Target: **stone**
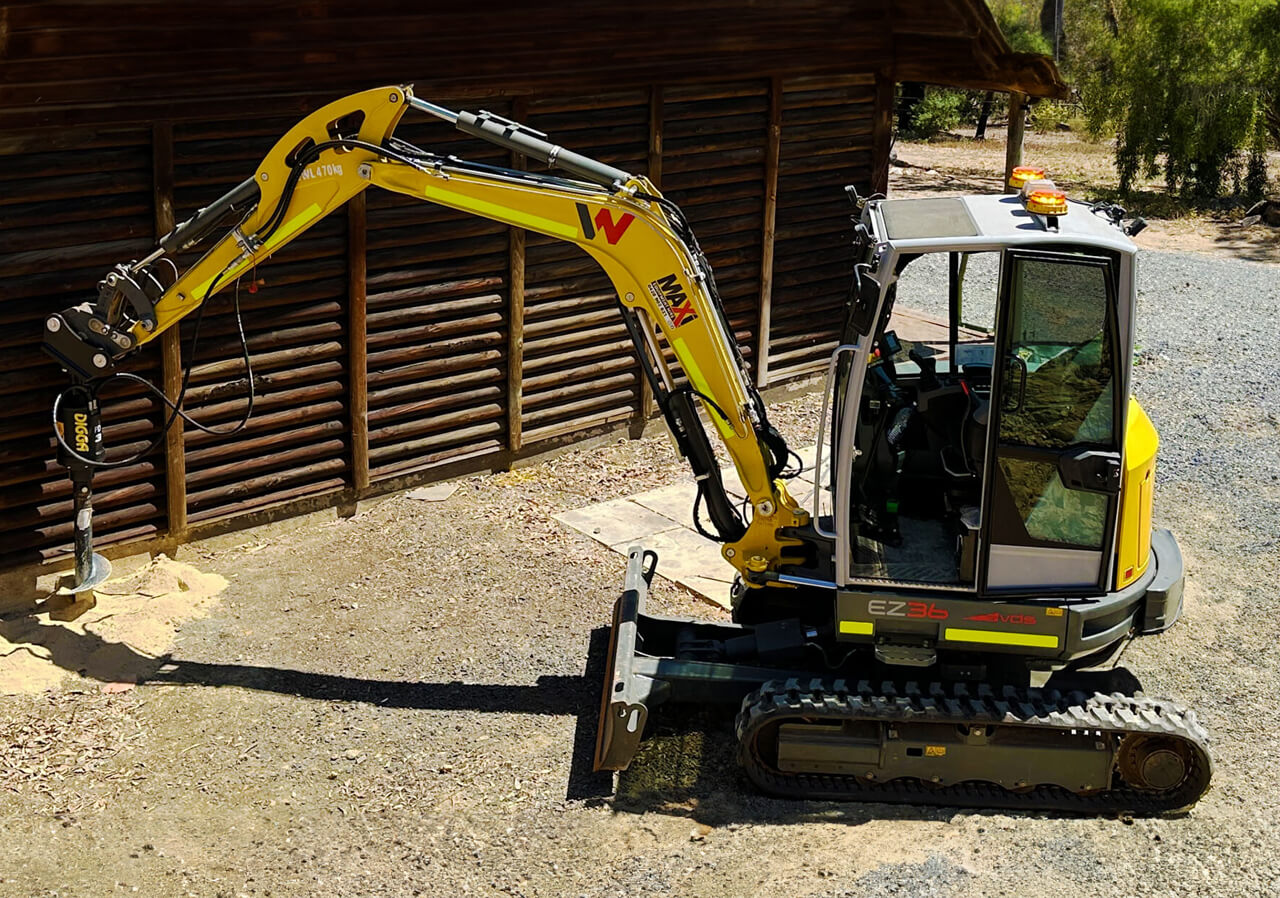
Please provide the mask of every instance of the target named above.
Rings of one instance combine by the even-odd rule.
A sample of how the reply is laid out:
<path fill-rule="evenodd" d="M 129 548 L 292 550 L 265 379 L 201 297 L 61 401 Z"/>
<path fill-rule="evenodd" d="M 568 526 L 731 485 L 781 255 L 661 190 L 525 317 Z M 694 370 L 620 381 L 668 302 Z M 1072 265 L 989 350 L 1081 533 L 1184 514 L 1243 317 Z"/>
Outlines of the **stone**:
<path fill-rule="evenodd" d="M 1265 224 L 1272 227 L 1280 227 L 1280 199 L 1266 199 L 1257 203 L 1248 210 L 1242 223 L 1246 226 L 1256 223 L 1255 218 Z"/>

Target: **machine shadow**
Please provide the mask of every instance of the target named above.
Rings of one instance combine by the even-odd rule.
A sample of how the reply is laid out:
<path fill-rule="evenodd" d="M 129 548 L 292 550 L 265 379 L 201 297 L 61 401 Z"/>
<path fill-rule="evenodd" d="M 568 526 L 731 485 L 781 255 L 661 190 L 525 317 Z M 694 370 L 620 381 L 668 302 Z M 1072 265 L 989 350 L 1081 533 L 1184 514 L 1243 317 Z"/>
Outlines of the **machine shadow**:
<path fill-rule="evenodd" d="M 464 683 L 460 682 L 411 682 L 374 679 L 237 663 L 209 662 L 176 658 L 171 655 L 155 657 L 92 632 L 78 632 L 59 626 L 45 625 L 31 615 L 0 617 L 0 637 L 14 644 L 13 652 L 30 651 L 63 669 L 100 682 L 213 687 L 234 687 L 322 701 L 364 702 L 387 708 L 452 711 L 457 710 L 577 717 L 566 798 L 602 802 L 613 794 L 612 774 L 593 772 L 595 738 L 608 644 L 608 628 L 601 627 L 591 631 L 585 672 L 579 676 L 540 676 L 534 685 Z"/>
<path fill-rule="evenodd" d="M 811 821 L 856 824 L 882 819 L 946 820 L 956 808 L 869 803 L 801 802 L 776 799 L 758 794 L 738 769 L 732 711 L 726 707 L 664 706 L 651 712 L 644 742 L 629 769 L 618 774 L 616 791 L 613 773 L 592 770 L 609 638 L 607 626 L 591 630 L 584 673 L 576 676 L 544 675 L 531 685 L 383 680 L 237 663 L 210 662 L 149 656 L 94 634 L 52 628 L 39 643 L 53 663 L 92 679 L 113 683 L 125 672 L 139 684 L 232 687 L 322 701 L 363 702 L 386 708 L 572 716 L 576 719 L 566 798 L 596 805 L 611 803 L 616 812 L 633 814 L 656 813 L 684 817 L 715 827 L 738 823 L 794 823 Z M 12 641 L 31 638 L 31 619 L 0 619 L 0 635 Z M 1136 679 L 1123 668 L 1108 671 L 1099 691 Z"/>

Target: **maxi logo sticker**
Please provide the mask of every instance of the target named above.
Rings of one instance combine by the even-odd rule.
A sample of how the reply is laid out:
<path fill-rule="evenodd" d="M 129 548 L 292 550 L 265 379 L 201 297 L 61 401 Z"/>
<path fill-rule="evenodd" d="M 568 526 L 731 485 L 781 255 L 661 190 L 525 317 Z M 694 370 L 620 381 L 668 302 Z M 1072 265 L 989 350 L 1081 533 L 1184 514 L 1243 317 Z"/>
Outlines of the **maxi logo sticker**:
<path fill-rule="evenodd" d="M 600 208 L 593 219 L 587 206 L 581 203 L 575 203 L 584 236 L 588 239 L 595 239 L 598 228 L 610 245 L 616 245 L 630 226 L 635 217 L 632 213 L 624 213 L 615 221 L 607 208 Z"/>
<path fill-rule="evenodd" d="M 674 272 L 648 284 L 648 289 L 669 325 L 674 329 L 696 320 L 698 316 Z"/>

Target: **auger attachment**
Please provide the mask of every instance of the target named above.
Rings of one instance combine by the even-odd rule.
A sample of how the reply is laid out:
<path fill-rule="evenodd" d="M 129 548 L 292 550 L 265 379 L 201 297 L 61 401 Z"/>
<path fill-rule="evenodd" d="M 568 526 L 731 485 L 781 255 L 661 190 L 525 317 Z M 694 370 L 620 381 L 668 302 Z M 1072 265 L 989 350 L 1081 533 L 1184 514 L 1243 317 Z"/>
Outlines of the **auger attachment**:
<path fill-rule="evenodd" d="M 77 595 L 90 592 L 108 579 L 111 573 L 111 563 L 93 550 L 92 507 L 92 480 L 94 468 L 89 462 L 100 462 L 104 455 L 101 423 L 98 400 L 89 386 L 78 385 L 65 393 L 58 408 L 57 425 L 59 433 L 58 461 L 69 469 L 73 487 L 75 572 L 73 580 L 57 590 L 59 595 Z"/>

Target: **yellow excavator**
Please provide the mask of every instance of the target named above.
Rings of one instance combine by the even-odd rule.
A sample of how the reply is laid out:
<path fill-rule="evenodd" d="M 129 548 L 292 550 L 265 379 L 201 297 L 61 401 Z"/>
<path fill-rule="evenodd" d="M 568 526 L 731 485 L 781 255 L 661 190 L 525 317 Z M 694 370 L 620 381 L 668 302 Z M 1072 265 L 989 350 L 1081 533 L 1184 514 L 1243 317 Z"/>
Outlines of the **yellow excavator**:
<path fill-rule="evenodd" d="M 203 303 L 365 189 L 377 187 L 572 242 L 598 262 L 616 289 L 621 311 L 666 422 L 698 481 L 694 519 L 737 571 L 730 623 L 649 614 L 644 607 L 658 556 L 638 546 L 630 552 L 622 595 L 615 605 L 596 754 L 597 769 L 625 769 L 640 748 L 650 708 L 660 704 L 723 702 L 735 707 L 739 757 L 749 779 L 765 792 L 790 797 L 1099 812 L 1158 812 L 1190 806 L 1206 791 L 1212 769 L 1204 732 L 1188 709 L 1125 689 L 1111 664 L 1128 639 L 1171 627 L 1181 611 L 1183 565 L 1175 539 L 1151 524 L 1157 433 L 1131 394 L 1136 250 L 1121 208 L 1071 202 L 1037 171 L 1018 170 L 1018 194 L 917 199 L 863 199 L 853 189 L 854 269 L 842 343 L 830 357 L 808 507 L 787 490 L 799 459 L 772 425 L 729 329 L 710 267 L 681 211 L 646 179 L 555 145 L 541 132 L 487 112 L 452 111 L 395 86 L 356 93 L 317 110 L 284 135 L 247 180 L 167 234 L 147 257 L 115 266 L 99 284 L 98 296 L 47 318 L 43 345 L 72 378 L 52 407 L 59 454 L 74 480 L 76 574 L 67 592 L 89 591 L 107 577 L 110 565 L 92 550 L 92 475 L 104 462 L 97 392 L 112 379 L 142 380 L 117 364 L 194 311 L 197 328 Z M 412 109 L 548 166 L 538 174 L 437 155 L 394 136 L 396 125 Z M 945 283 L 950 334 L 937 344 L 900 339 L 891 325 L 897 294 L 930 273 Z M 723 481 L 709 434 L 721 440 L 741 481 L 745 502 L 734 501 Z M 216 235 L 216 242 L 185 271 L 173 257 Z M 167 402 L 166 429 L 183 413 L 180 396 Z"/>

